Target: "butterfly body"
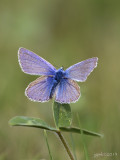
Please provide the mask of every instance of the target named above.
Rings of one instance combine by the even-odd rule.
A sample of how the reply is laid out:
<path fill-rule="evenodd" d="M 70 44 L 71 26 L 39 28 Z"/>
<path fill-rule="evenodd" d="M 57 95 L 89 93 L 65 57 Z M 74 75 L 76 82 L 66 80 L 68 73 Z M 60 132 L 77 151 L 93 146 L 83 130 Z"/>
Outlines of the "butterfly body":
<path fill-rule="evenodd" d="M 57 86 L 64 77 L 65 75 L 65 70 L 64 72 L 63 67 L 62 67 L 55 72 L 54 80 L 52 81 L 54 81 L 50 94 L 50 100 L 53 96 Z"/>
<path fill-rule="evenodd" d="M 54 97 L 55 101 L 59 102 L 60 103 L 68 103 L 75 102 L 79 99 L 80 95 L 80 88 L 78 84 L 74 81 L 83 82 L 86 80 L 88 76 L 93 70 L 97 65 L 98 58 L 94 57 L 78 63 L 68 68 L 64 71 L 62 66 L 61 68 L 57 70 L 54 66 L 41 57 L 30 51 L 24 48 L 20 48 L 18 52 L 18 57 L 20 66 L 23 72 L 33 75 L 42 75 L 34 81 L 29 84 L 25 91 L 25 94 L 30 100 L 40 102 L 45 102 L 49 100 Z"/>

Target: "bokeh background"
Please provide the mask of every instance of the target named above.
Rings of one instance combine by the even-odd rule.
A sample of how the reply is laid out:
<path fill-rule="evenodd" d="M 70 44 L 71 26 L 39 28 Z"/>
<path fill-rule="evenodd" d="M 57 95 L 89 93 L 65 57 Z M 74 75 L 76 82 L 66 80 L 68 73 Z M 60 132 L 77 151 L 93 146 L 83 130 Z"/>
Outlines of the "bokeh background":
<path fill-rule="evenodd" d="M 43 132 L 43 130 L 20 127 L 9 127 L 8 120 L 17 115 L 29 116 L 34 117 L 38 117 L 44 120 L 52 126 L 54 126 L 52 111 L 52 102 L 44 103 L 37 103 L 29 101 L 24 95 L 24 91 L 28 84 L 38 77 L 25 74 L 21 71 L 18 63 L 17 52 L 20 46 L 33 51 L 50 62 L 57 68 L 63 66 L 66 68 L 80 61 L 93 57 L 98 57 L 99 59 L 98 67 L 92 73 L 84 83 L 79 83 L 82 95 L 78 102 L 71 105 L 73 117 L 73 125 L 79 126 L 76 114 L 79 113 L 79 114 L 82 127 L 89 130 L 104 134 L 104 138 L 100 139 L 95 137 L 85 136 L 86 149 L 90 160 L 96 159 L 111 160 L 116 160 L 120 159 L 120 77 L 120 1 L 104 0 L 77 0 L 73 1 L 61 0 L 20 0 L 0 0 L 0 160 L 48 160 L 49 156 Z M 68 159 L 66 153 L 58 139 L 53 133 L 48 132 L 48 139 L 53 157 L 58 160 L 63 160 Z M 85 159 L 81 136 L 77 134 L 73 134 L 75 148 L 77 159 Z M 116 153 L 118 156 L 100 156 L 96 158 L 93 156 L 97 153 Z M 68 132 L 64 134 L 71 148 L 71 136 Z"/>

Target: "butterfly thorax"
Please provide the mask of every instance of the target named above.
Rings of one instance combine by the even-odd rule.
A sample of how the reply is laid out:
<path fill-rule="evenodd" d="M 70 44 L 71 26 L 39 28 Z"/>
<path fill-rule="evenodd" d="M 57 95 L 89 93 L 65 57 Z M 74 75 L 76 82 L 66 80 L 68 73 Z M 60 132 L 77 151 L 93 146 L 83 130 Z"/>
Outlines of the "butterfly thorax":
<path fill-rule="evenodd" d="M 63 78 L 65 73 L 63 69 L 63 67 L 61 67 L 61 68 L 57 70 L 55 76 L 55 80 L 59 83 L 62 78 Z"/>

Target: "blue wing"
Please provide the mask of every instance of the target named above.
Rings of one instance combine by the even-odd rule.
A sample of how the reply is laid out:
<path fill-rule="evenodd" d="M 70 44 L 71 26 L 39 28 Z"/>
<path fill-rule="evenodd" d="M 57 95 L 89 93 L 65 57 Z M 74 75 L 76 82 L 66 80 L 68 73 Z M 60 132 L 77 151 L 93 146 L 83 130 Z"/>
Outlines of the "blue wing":
<path fill-rule="evenodd" d="M 38 78 L 34 81 L 29 84 L 25 91 L 25 95 L 31 100 L 33 101 L 44 102 L 49 100 L 50 98 L 51 89 L 52 89 L 54 83 L 54 79 L 55 78 L 51 77 L 42 76 Z"/>
<path fill-rule="evenodd" d="M 18 55 L 19 63 L 23 71 L 24 72 L 28 74 L 37 75 L 54 75 L 56 70 L 53 65 L 52 65 L 48 62 L 36 54 L 24 48 L 20 48 L 18 52 Z"/>
<path fill-rule="evenodd" d="M 58 85 L 56 89 L 55 96 L 55 101 L 59 102 L 60 103 L 68 103 L 75 102 L 79 99 L 80 95 L 80 88 L 77 83 L 73 80 L 69 79 L 62 79 Z"/>
<path fill-rule="evenodd" d="M 79 82 L 84 82 L 92 71 L 93 71 L 94 68 L 98 66 L 97 65 L 98 58 L 96 57 L 92 58 L 91 58 L 83 61 L 76 64 L 75 64 L 67 69 L 66 68 L 65 74 L 66 72 L 65 78 L 69 78 Z"/>

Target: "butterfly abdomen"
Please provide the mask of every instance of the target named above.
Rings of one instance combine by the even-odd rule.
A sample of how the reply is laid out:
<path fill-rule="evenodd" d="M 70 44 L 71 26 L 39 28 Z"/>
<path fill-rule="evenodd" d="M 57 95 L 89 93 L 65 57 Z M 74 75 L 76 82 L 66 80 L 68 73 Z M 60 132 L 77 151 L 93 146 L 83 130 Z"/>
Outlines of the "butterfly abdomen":
<path fill-rule="evenodd" d="M 55 90 L 59 82 L 55 80 L 54 79 L 54 83 L 50 93 L 50 99 L 53 97 Z"/>

